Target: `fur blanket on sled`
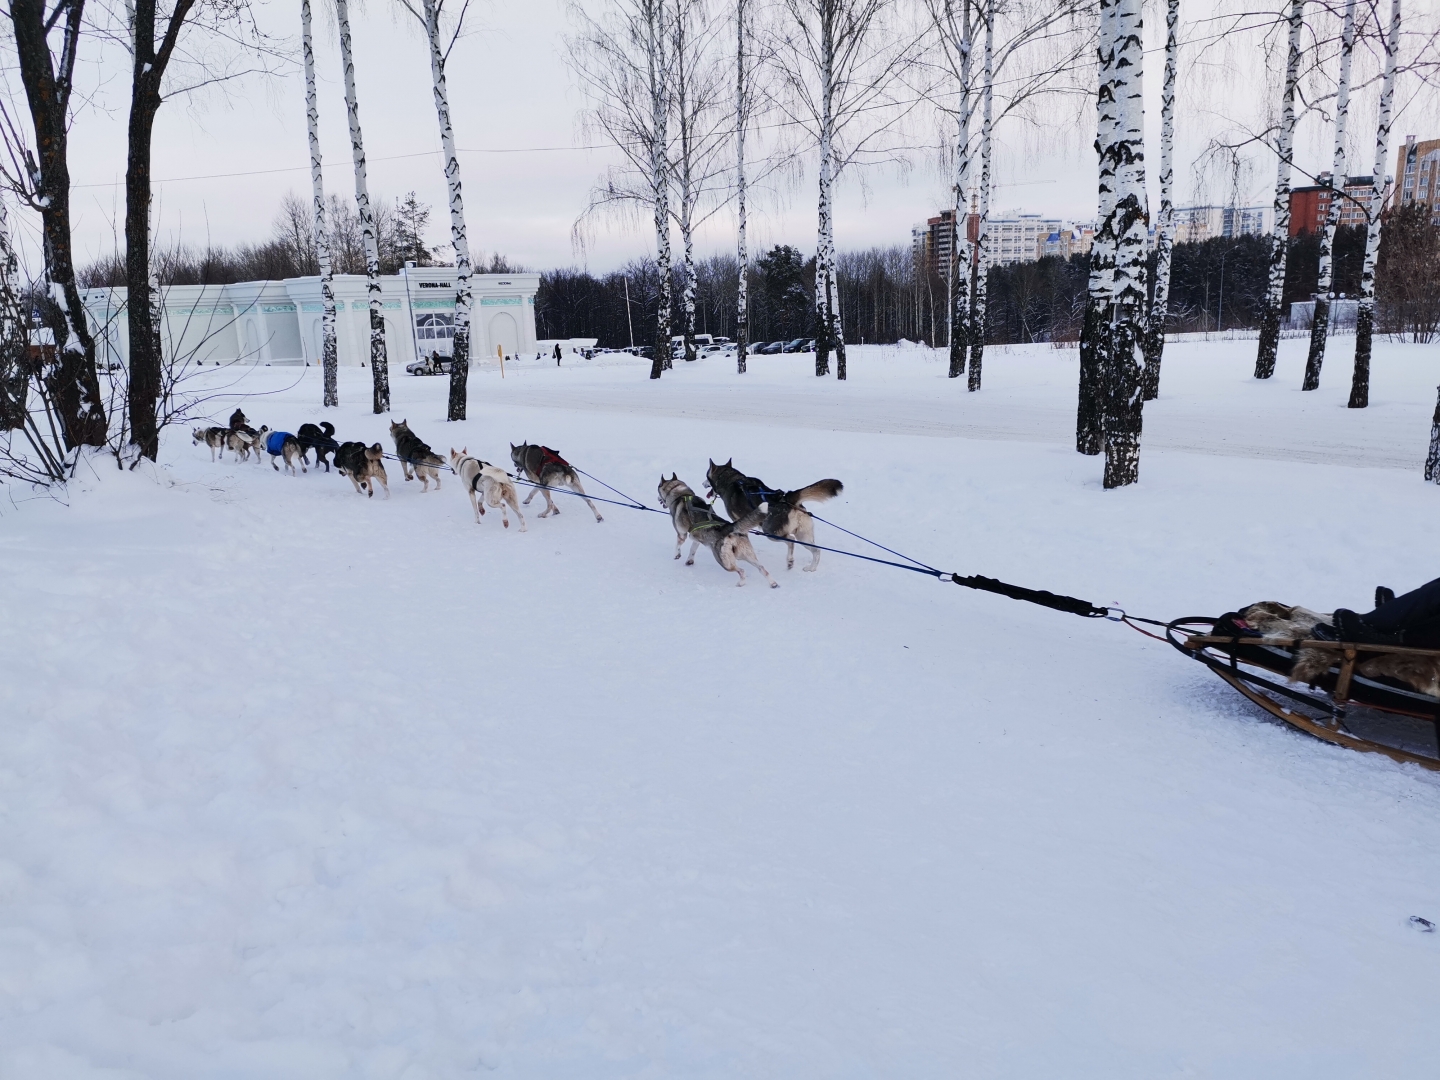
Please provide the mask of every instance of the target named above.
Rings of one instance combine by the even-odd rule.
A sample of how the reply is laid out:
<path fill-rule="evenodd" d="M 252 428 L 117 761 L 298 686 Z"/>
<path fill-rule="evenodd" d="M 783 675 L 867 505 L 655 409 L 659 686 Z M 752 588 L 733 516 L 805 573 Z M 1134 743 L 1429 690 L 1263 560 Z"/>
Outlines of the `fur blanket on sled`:
<path fill-rule="evenodd" d="M 1310 637 L 1315 624 L 1331 622 L 1332 615 L 1266 600 L 1239 610 L 1240 617 L 1267 642 Z M 1416 691 L 1440 698 L 1440 657 L 1408 654 L 1386 654 L 1363 661 L 1357 668 L 1358 673 L 1369 678 L 1384 677 L 1398 680 Z M 1325 673 L 1334 662 L 1335 654 L 1330 650 L 1312 648 L 1299 650 L 1289 678 L 1294 682 L 1311 683 Z"/>

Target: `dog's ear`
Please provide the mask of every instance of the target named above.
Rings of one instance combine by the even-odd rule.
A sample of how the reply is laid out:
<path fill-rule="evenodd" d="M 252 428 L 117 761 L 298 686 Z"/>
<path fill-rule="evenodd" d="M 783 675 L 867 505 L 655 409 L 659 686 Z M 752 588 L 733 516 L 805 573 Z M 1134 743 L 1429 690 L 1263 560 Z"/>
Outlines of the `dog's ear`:
<path fill-rule="evenodd" d="M 726 462 L 726 467 L 733 467 L 733 456 Z"/>

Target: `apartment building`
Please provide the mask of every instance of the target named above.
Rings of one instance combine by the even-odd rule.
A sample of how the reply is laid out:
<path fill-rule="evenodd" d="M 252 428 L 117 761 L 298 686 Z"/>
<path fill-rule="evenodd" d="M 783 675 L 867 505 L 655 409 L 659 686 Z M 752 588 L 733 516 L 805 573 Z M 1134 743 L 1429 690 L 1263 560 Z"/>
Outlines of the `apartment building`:
<path fill-rule="evenodd" d="M 1236 207 L 1232 206 L 1203 205 L 1175 208 L 1175 243 L 1199 242 L 1215 238 L 1231 238 L 1244 235 L 1268 235 L 1273 229 L 1273 206 Z"/>
<path fill-rule="evenodd" d="M 1289 236 L 1295 237 L 1305 233 L 1318 233 L 1324 230 L 1334 191 L 1331 173 L 1321 172 L 1316 185 L 1293 188 L 1290 195 L 1290 215 Z M 1339 223 L 1346 226 L 1366 225 L 1369 219 L 1370 207 L 1374 197 L 1373 176 L 1346 176 L 1343 188 L 1344 195 L 1340 210 Z"/>
<path fill-rule="evenodd" d="M 1417 142 L 1412 134 L 1407 136 L 1405 146 L 1399 151 L 1395 176 L 1400 179 L 1392 187 L 1389 205 L 1391 209 L 1401 205 L 1416 203 L 1428 205 L 1432 212 L 1432 220 L 1440 225 L 1440 138 Z"/>

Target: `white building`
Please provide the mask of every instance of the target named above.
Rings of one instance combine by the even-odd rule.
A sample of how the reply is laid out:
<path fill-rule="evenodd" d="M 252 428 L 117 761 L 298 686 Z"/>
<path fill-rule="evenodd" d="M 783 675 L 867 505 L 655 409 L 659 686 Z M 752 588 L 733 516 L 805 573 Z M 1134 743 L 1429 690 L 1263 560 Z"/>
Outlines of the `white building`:
<path fill-rule="evenodd" d="M 1065 221 L 1027 213 L 1011 212 L 990 219 L 987 225 L 990 258 L 993 263 L 1000 265 L 1011 263 L 1036 261 L 1048 236 L 1070 227 Z"/>
<path fill-rule="evenodd" d="M 320 278 L 308 277 L 275 281 L 161 288 L 164 306 L 162 345 L 167 357 L 201 363 L 318 364 L 322 346 Z M 455 302 L 453 267 L 412 268 L 381 278 L 388 361 L 402 365 L 435 352 L 450 356 Z M 539 274 L 480 274 L 470 278 L 474 295 L 471 356 L 476 360 L 537 349 L 534 306 Z M 369 313 L 364 275 L 335 275 L 333 283 L 337 309 L 338 360 L 341 366 L 360 366 L 369 360 Z M 125 364 L 129 360 L 125 288 L 82 290 L 82 296 L 97 343 L 97 359 L 103 364 Z"/>
<path fill-rule="evenodd" d="M 1273 232 L 1274 216 L 1273 206 L 1234 207 L 1206 206 L 1177 207 L 1174 212 L 1176 243 L 1198 242 L 1215 238 L 1231 238 L 1243 235 L 1269 235 Z"/>

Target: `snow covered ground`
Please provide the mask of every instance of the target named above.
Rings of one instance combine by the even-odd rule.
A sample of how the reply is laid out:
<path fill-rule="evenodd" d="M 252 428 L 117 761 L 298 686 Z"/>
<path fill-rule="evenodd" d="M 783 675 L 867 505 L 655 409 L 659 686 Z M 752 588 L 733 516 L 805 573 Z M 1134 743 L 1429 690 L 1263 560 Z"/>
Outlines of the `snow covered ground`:
<path fill-rule="evenodd" d="M 474 521 L 456 482 L 425 496 L 391 464 L 392 499 L 363 499 L 338 475 L 289 476 L 211 456 L 172 430 L 152 475 L 84 471 L 62 503 L 9 488 L 0 528 L 0 1077 L 577 1077 L 1433 1077 L 1440 936 L 1411 928 L 1412 914 L 1440 921 L 1440 775 L 1327 746 L 1268 721 L 1197 665 L 1122 626 L 1057 613 L 828 554 L 816 574 L 784 571 L 783 548 L 756 541 L 782 589 L 740 588 L 705 554 L 684 568 L 664 517 L 606 505 L 599 526 L 576 499 L 524 533 Z M 854 348 L 848 385 L 806 375 L 807 358 L 757 357 L 744 380 L 714 360 L 648 382 L 637 364 L 525 362 L 472 375 L 470 422 L 443 423 L 446 380 L 393 376 L 395 412 L 442 452 L 452 445 L 504 462 L 509 441 L 536 440 L 648 504 L 663 469 L 701 487 L 709 456 L 790 488 L 835 475 L 847 490 L 820 513 L 926 561 L 1166 617 L 1214 613 L 1261 598 L 1364 608 L 1377 582 L 1404 590 L 1439 574 L 1440 490 L 1419 477 L 1440 373 L 1440 347 L 1379 346 L 1371 410 L 1347 411 L 1349 338 L 1334 341 L 1322 391 L 1300 395 L 1301 342 L 1285 342 L 1275 380 L 1253 382 L 1253 342 L 1172 345 L 1161 400 L 1148 409 L 1139 486 L 1103 492 L 1100 462 L 1073 453 L 1074 351 L 991 349 L 978 395 L 922 349 Z M 317 372 L 280 368 L 210 373 L 219 423 L 239 401 L 254 422 L 289 428 L 328 416 L 343 437 L 388 442 L 386 418 L 369 415 L 368 371 L 343 371 L 339 412 L 320 410 Z M 855 544 L 822 525 L 821 543 Z"/>

